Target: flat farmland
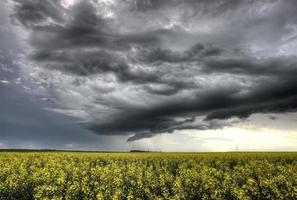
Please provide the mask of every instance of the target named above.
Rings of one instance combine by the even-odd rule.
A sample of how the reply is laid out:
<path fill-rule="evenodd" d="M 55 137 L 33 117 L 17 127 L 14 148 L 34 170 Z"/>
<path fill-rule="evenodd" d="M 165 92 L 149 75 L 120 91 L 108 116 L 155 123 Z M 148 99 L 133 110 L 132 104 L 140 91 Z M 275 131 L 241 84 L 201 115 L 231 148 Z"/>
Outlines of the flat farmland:
<path fill-rule="evenodd" d="M 142 200 L 159 199 L 193 200 L 204 199 L 233 199 L 252 200 L 257 199 L 261 200 L 270 199 L 297 199 L 297 153 L 249 153 L 245 152 L 231 153 L 155 153 L 151 152 L 139 153 L 72 152 L 46 151 L 19 151 L 15 152 L 4 151 L 0 153 L 0 199 L 46 199 L 50 200 L 95 199 L 105 200 L 136 199 Z"/>

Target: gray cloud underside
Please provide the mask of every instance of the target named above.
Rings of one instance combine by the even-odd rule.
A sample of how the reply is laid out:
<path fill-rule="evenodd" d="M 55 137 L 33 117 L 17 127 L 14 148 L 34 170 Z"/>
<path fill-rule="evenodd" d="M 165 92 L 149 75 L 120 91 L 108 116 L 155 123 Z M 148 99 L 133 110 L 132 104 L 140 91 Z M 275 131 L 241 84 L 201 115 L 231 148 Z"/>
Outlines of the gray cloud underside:
<path fill-rule="evenodd" d="M 51 82 L 51 90 L 55 89 L 57 104 L 64 106 L 65 113 L 78 112 L 84 114 L 79 116 L 86 121 L 82 124 L 98 134 L 115 135 L 135 135 L 127 139 L 130 141 L 180 129 L 197 129 L 201 130 L 217 128 L 232 124 L 229 119 L 234 117 L 246 118 L 255 113 L 272 113 L 295 112 L 297 105 L 297 58 L 295 54 L 297 30 L 296 2 L 292 0 L 284 1 L 271 0 L 253 1 L 228 0 L 224 1 L 196 1 L 192 0 L 182 1 L 153 0 L 139 1 L 133 0 L 108 2 L 94 1 L 82 1 L 70 7 L 63 6 L 60 0 L 51 1 L 15 0 L 13 18 L 17 20 L 29 34 L 27 41 L 30 47 L 30 52 L 27 56 L 28 62 L 38 67 L 30 69 L 44 75 L 33 77 L 41 82 L 45 79 Z M 48 73 L 59 74 L 59 78 Z"/>

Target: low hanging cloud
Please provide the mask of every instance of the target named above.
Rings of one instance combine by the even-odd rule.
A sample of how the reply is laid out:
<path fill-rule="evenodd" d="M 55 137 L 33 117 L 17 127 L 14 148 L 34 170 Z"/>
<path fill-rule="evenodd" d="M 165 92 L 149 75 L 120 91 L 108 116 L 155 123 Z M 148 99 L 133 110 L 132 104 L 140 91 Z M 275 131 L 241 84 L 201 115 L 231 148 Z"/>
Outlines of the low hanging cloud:
<path fill-rule="evenodd" d="M 296 1 L 268 0 L 252 1 L 236 0 L 217 1 L 169 0 L 85 1 L 75 1 L 49 0 L 42 1 L 26 0 L 14 0 L 12 17 L 28 36 L 25 42 L 29 48 L 24 61 L 23 73 L 28 75 L 40 85 L 40 94 L 49 90 L 57 106 L 55 110 L 78 118 L 83 126 L 97 134 L 108 135 L 132 135 L 127 141 L 131 141 L 164 133 L 170 133 L 176 130 L 189 129 L 206 130 L 230 126 L 239 119 L 244 119 L 255 113 L 273 113 L 296 112 L 297 104 L 297 59 L 296 55 L 297 43 L 297 26 Z"/>

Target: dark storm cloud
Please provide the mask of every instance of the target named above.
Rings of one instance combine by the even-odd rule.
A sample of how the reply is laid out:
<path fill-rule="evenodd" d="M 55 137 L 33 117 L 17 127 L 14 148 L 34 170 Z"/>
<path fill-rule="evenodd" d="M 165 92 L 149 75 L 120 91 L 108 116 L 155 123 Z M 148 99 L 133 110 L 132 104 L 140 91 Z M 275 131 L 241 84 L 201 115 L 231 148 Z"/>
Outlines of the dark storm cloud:
<path fill-rule="evenodd" d="M 15 78 L 16 78 L 18 70 L 17 64 L 16 64 L 19 59 L 18 56 L 21 51 L 19 47 L 20 47 L 19 42 L 17 39 L 15 34 L 11 29 L 9 21 L 10 21 L 8 7 L 5 1 L 0 3 L 0 81 L 2 81 L 2 83 L 10 84 L 11 81 Z M 1 91 L 1 87 L 0 85 L 0 89 Z"/>
<path fill-rule="evenodd" d="M 260 59 L 255 58 L 243 57 L 238 56 L 237 58 L 227 58 L 207 59 L 204 66 L 203 71 L 206 73 L 228 73 L 248 75 L 261 76 L 297 76 L 297 57 L 295 56 L 287 57 L 289 56 L 274 57 L 267 59 L 264 58 Z"/>
<path fill-rule="evenodd" d="M 0 1 L 0 148 L 38 148 L 77 149 L 92 150 L 105 149 L 114 150 L 116 149 L 121 150 L 126 149 L 122 143 L 126 139 L 121 137 L 113 138 L 111 143 L 109 138 L 99 137 L 82 128 L 73 121 L 77 120 L 57 113 L 46 111 L 43 107 L 50 107 L 49 101 L 52 97 L 48 94 L 49 98 L 42 98 L 47 100 L 42 102 L 26 91 L 30 91 L 28 81 L 24 81 L 25 77 L 21 76 L 21 71 L 18 63 L 21 59 L 21 55 L 23 51 L 18 33 L 10 23 L 10 8 L 7 0 Z M 36 85 L 34 90 L 37 90 Z"/>
<path fill-rule="evenodd" d="M 146 131 L 140 135 L 147 133 L 148 136 L 164 132 L 172 132 L 173 130 L 184 129 L 195 129 L 200 130 L 221 128 L 224 125 L 213 124 L 213 120 L 222 119 L 227 119 L 233 117 L 246 118 L 252 114 L 257 113 L 271 113 L 296 112 L 297 106 L 297 93 L 296 80 L 292 80 L 288 81 L 277 81 L 273 83 L 264 84 L 245 94 L 240 94 L 240 88 L 230 90 L 228 88 L 215 91 L 208 91 L 200 94 L 196 94 L 193 98 L 181 101 L 166 102 L 166 104 L 142 110 L 134 110 L 133 114 L 131 110 L 128 110 L 114 119 L 110 122 L 102 124 L 99 123 L 90 129 L 93 130 L 109 134 L 131 133 L 135 132 Z M 188 124 L 189 120 L 181 121 L 176 121 L 175 118 L 187 116 L 203 116 L 206 115 L 205 121 L 211 122 L 206 125 L 202 123 L 194 124 L 192 123 Z M 135 136 L 132 138 L 136 138 L 140 136 Z"/>
<path fill-rule="evenodd" d="M 133 135 L 129 141 L 184 129 L 196 129 L 201 130 L 221 128 L 230 124 L 228 120 L 235 117 L 242 119 L 256 113 L 273 113 L 296 112 L 297 95 L 296 78 L 297 73 L 296 40 L 296 2 L 291 0 L 285 1 L 270 0 L 254 1 L 237 1 L 233 0 L 219 1 L 170 0 L 116 1 L 79 1 L 72 6 L 66 7 L 62 5 L 62 1 L 21 1 L 15 0 L 13 15 L 25 28 L 29 35 L 27 42 L 31 46 L 27 61 L 38 67 L 30 70 L 41 72 L 51 83 L 66 111 L 82 112 L 85 126 L 98 134 L 107 135 Z M 34 75 L 37 80 L 43 81 L 38 75 Z M 79 85 L 77 80 L 82 80 Z"/>
<path fill-rule="evenodd" d="M 0 124 L 1 148 L 39 148 L 43 149 L 48 148 L 64 149 L 103 150 L 123 150 L 124 148 L 120 141 L 124 139 L 116 140 L 114 137 L 111 143 L 109 138 L 97 137 L 82 128 L 73 122 L 75 119 L 67 117 L 61 114 L 50 112 L 43 109 L 44 105 L 39 101 L 20 90 L 21 89 L 12 84 L 4 85 L 0 83 L 0 91 L 1 95 L 0 102 L 0 108 L 1 112 L 0 117 Z"/>
<path fill-rule="evenodd" d="M 30 1 L 15 0 L 15 11 L 16 9 L 15 15 L 22 24 L 27 27 L 33 26 L 39 23 L 41 23 L 49 19 L 60 21 L 63 19 L 61 11 L 63 9 L 61 5 L 59 4 L 61 0 L 45 1 L 40 1 L 28 0 Z"/>
<path fill-rule="evenodd" d="M 146 52 L 142 55 L 141 56 L 143 60 L 147 62 L 158 63 L 166 62 L 173 63 L 191 62 L 198 61 L 202 61 L 202 58 L 205 58 L 209 56 L 216 56 L 220 55 L 222 50 L 221 49 L 209 46 L 205 46 L 199 43 L 194 45 L 187 50 L 183 52 L 175 52 L 171 50 L 167 49 L 154 49 L 149 52 Z"/>
<path fill-rule="evenodd" d="M 255 2 L 255 0 L 238 0 L 218 1 L 214 1 L 202 0 L 198 1 L 194 0 L 144 0 L 140 1 L 136 0 L 132 0 L 130 1 L 126 1 L 130 3 L 130 7 L 132 10 L 136 10 L 141 12 L 145 11 L 163 9 L 169 7 L 184 6 L 188 6 L 192 7 L 192 5 L 196 11 L 196 12 L 200 12 L 203 14 L 221 14 L 232 9 L 241 8 L 243 4 L 251 4 Z M 198 5 L 199 6 L 204 8 L 200 10 L 195 9 Z M 214 9 L 211 8 L 216 8 Z"/>
<path fill-rule="evenodd" d="M 229 101 L 233 105 L 229 108 L 223 108 L 220 110 L 211 113 L 207 115 L 207 119 L 224 119 L 229 118 L 233 116 L 237 116 L 243 118 L 245 118 L 254 113 L 273 113 L 292 112 L 296 112 L 297 106 L 297 95 L 296 78 L 289 80 L 280 80 L 273 83 L 270 82 L 262 85 L 250 92 L 250 94 L 239 95 L 238 97 L 230 98 Z"/>

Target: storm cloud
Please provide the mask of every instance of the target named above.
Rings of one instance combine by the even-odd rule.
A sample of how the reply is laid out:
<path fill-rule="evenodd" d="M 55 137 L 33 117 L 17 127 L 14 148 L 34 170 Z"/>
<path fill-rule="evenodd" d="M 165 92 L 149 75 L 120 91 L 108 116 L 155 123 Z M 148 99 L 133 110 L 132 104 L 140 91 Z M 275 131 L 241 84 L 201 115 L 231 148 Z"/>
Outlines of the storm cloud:
<path fill-rule="evenodd" d="M 297 43 L 297 2 L 293 0 L 248 0 L 202 1 L 186 0 L 171 0 L 79 1 L 46 0 L 42 1 L 30 0 L 13 0 L 12 4 L 13 10 L 11 16 L 16 26 L 22 27 L 27 36 L 26 40 L 27 50 L 21 68 L 39 87 L 38 93 L 49 91 L 57 108 L 52 110 L 80 119 L 79 125 L 101 135 L 127 135 L 131 141 L 164 133 L 170 133 L 176 130 L 190 129 L 205 130 L 223 128 L 257 113 L 274 113 L 297 112 L 297 59 L 296 55 Z"/>

